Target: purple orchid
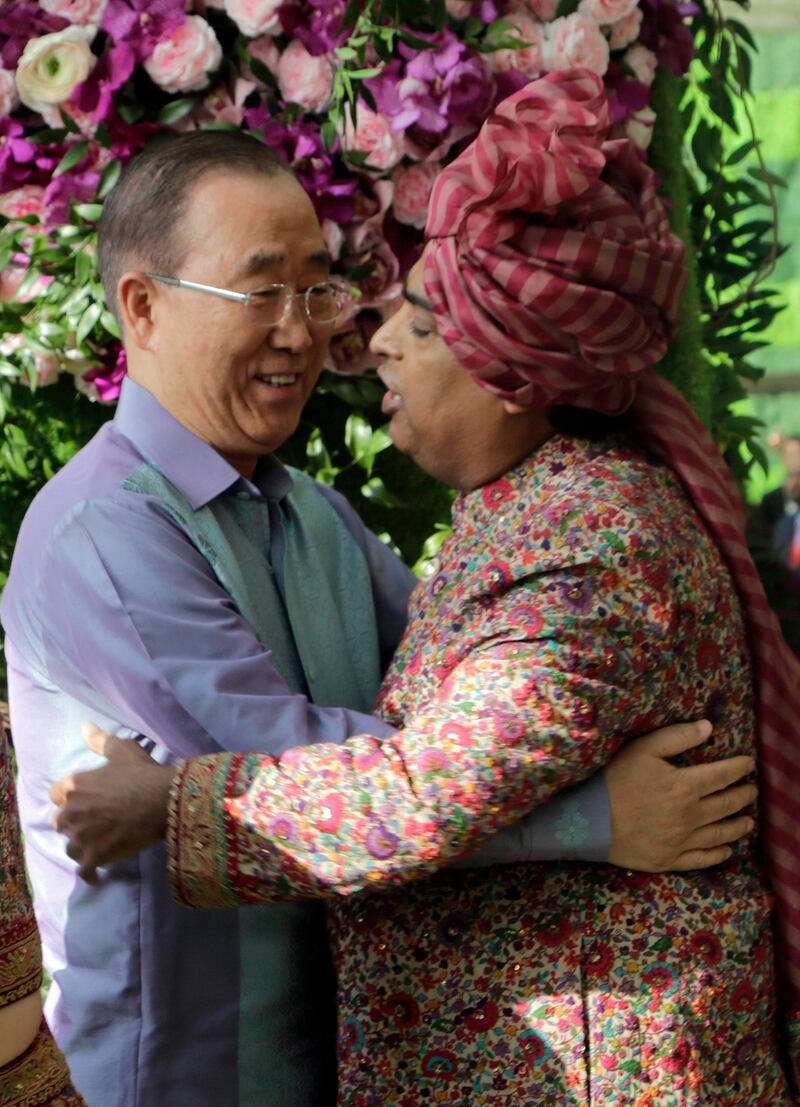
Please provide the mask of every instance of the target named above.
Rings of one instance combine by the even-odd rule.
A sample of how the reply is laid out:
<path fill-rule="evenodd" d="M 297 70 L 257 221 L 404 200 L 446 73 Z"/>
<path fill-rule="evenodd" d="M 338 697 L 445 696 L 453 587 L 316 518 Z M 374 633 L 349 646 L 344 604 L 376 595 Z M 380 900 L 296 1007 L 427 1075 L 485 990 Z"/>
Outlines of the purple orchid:
<path fill-rule="evenodd" d="M 109 0 L 100 26 L 110 37 L 114 43 L 125 44 L 133 53 L 137 61 L 143 61 L 150 57 L 158 43 L 171 35 L 187 20 L 185 0 Z"/>
<path fill-rule="evenodd" d="M 112 403 L 118 399 L 123 381 L 127 373 L 127 362 L 125 352 L 119 344 L 115 344 L 109 348 L 106 364 L 90 370 L 83 375 L 83 381 L 94 385 L 98 400 L 103 403 Z"/>
<path fill-rule="evenodd" d="M 265 144 L 286 164 L 291 166 L 310 197 L 320 220 L 328 218 L 341 225 L 353 219 L 354 207 L 353 196 L 358 186 L 357 179 L 351 176 L 337 177 L 332 156 L 326 151 L 318 128 L 312 123 L 299 120 L 289 123 L 276 119 L 265 105 L 262 104 L 245 112 L 246 126 L 263 132 Z"/>
<path fill-rule="evenodd" d="M 31 181 L 34 172 L 37 149 L 35 145 L 25 139 L 22 125 L 8 116 L 0 119 L 0 192 L 5 192 Z"/>
<path fill-rule="evenodd" d="M 126 42 L 117 44 L 99 58 L 88 78 L 75 89 L 70 99 L 80 110 L 91 114 L 95 123 L 106 120 L 112 109 L 115 93 L 130 78 L 136 63 L 136 56 L 132 47 Z"/>
<path fill-rule="evenodd" d="M 347 31 L 342 29 L 342 22 L 346 6 L 344 0 L 307 0 L 302 4 L 288 0 L 280 8 L 278 12 L 282 28 L 290 37 L 299 39 L 311 55 L 320 56 L 331 52 L 347 39 Z"/>
<path fill-rule="evenodd" d="M 651 103 L 651 90 L 649 86 L 629 76 L 622 64 L 611 61 L 604 77 L 604 82 L 608 96 L 609 104 L 613 121 L 618 122 L 623 120 L 633 113 L 640 111 Z"/>
<path fill-rule="evenodd" d="M 698 14 L 700 10 L 695 3 L 670 0 L 641 0 L 643 18 L 638 41 L 656 54 L 660 63 L 664 64 L 678 77 L 683 76 L 687 71 L 695 52 L 694 37 L 684 21 Z"/>
<path fill-rule="evenodd" d="M 489 108 L 492 98 L 492 84 L 490 76 L 480 57 L 460 41 L 452 31 L 446 30 L 433 34 L 413 33 L 431 44 L 429 49 L 417 51 L 401 43 L 400 52 L 404 60 L 397 59 L 385 68 L 381 75 L 367 82 L 380 111 L 392 119 L 392 130 L 421 131 L 425 137 L 440 135 L 454 126 L 466 127 L 479 125 Z"/>
<path fill-rule="evenodd" d="M 39 5 L 31 0 L 12 0 L 0 5 L 0 58 L 3 68 L 14 69 L 28 41 L 45 34 L 59 31 L 70 25 L 69 21 L 62 17 L 45 12 Z"/>
<path fill-rule="evenodd" d="M 68 222 L 70 202 L 86 203 L 94 199 L 100 178 L 100 172 L 94 168 L 88 168 L 85 157 L 79 164 L 82 168 L 77 167 L 51 180 L 46 188 L 44 198 L 46 214 L 46 227 L 53 229 Z"/>

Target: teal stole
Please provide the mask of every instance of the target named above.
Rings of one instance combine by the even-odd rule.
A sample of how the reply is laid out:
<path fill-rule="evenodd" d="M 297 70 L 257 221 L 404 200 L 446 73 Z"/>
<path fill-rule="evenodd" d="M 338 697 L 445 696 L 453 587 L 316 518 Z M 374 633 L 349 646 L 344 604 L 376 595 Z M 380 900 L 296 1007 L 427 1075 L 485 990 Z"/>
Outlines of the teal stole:
<path fill-rule="evenodd" d="M 186 498 L 153 465 L 145 465 L 125 481 L 126 489 L 155 496 L 205 558 L 292 692 L 307 693 L 315 704 L 370 712 L 380 684 L 379 645 L 370 574 L 365 555 L 335 509 L 306 474 L 289 468 L 294 488 L 279 505 L 284 541 L 283 598 L 269 564 L 270 533 L 267 512 L 234 494 L 222 495 L 195 512 Z M 322 906 L 314 903 L 289 903 L 245 908 L 238 911 L 240 959 L 239 1107 L 335 1107 L 335 988 Z M 236 736 L 238 748 L 244 748 L 247 735 Z"/>

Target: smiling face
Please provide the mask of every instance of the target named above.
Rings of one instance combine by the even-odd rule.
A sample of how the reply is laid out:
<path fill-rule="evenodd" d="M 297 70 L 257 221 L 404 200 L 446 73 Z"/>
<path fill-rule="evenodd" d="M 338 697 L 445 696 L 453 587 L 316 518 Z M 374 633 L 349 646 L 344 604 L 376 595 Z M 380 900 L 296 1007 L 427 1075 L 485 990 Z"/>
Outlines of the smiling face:
<path fill-rule="evenodd" d="M 397 448 L 413 457 L 421 468 L 443 482 L 466 492 L 506 473 L 552 433 L 545 413 L 522 408 L 487 391 L 462 367 L 439 334 L 424 288 L 422 259 L 409 271 L 402 306 L 374 335 L 370 348 L 385 359 L 377 371 L 387 388 L 382 411 L 391 416 L 389 432 Z"/>
<path fill-rule="evenodd" d="M 303 407 L 318 380 L 334 324 L 314 324 L 307 319 L 297 298 L 283 322 L 266 329 L 256 324 L 243 305 L 201 292 L 157 284 L 140 277 L 139 301 L 125 330 L 134 330 L 133 345 L 144 353 L 132 359 L 131 375 L 152 392 L 171 413 L 197 435 L 210 443 L 245 475 L 250 475 L 259 457 L 278 449 L 297 427 Z M 319 224 L 309 199 L 299 184 L 285 172 L 272 177 L 250 174 L 216 172 L 201 178 L 190 194 L 178 232 L 186 251 L 177 273 L 161 274 L 241 292 L 254 292 L 277 282 L 299 291 L 328 278 L 329 262 Z M 125 276 L 120 283 L 120 302 L 126 303 Z"/>

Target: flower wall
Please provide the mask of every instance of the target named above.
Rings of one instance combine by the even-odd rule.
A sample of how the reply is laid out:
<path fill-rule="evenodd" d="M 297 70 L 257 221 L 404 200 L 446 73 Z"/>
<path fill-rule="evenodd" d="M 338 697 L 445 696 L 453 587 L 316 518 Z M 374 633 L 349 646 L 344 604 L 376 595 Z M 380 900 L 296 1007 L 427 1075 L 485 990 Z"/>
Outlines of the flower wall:
<path fill-rule="evenodd" d="M 377 529 L 386 530 L 412 561 L 435 523 L 446 516 L 448 495 L 387 447 L 378 407 L 380 388 L 369 375 L 368 338 L 400 292 L 403 276 L 418 255 L 430 189 L 441 167 L 467 144 L 495 103 L 540 74 L 560 67 L 586 66 L 603 75 L 617 128 L 648 157 L 653 134 L 669 133 L 672 148 L 659 154 L 665 180 L 678 194 L 683 130 L 676 115 L 681 87 L 695 50 L 696 25 L 715 0 L 397 0 L 8 0 L 0 5 L 0 477 L 0 585 L 20 516 L 36 488 L 110 415 L 126 369 L 117 326 L 104 304 L 95 261 L 95 225 L 123 164 L 161 134 L 198 128 L 245 128 L 263 140 L 294 170 L 315 205 L 335 267 L 358 291 L 358 308 L 332 340 L 330 370 L 308 407 L 303 427 L 284 452 L 288 459 L 342 489 Z M 696 303 L 685 358 L 690 364 L 699 362 Z M 682 193 L 674 214 L 685 221 L 688 195 Z"/>

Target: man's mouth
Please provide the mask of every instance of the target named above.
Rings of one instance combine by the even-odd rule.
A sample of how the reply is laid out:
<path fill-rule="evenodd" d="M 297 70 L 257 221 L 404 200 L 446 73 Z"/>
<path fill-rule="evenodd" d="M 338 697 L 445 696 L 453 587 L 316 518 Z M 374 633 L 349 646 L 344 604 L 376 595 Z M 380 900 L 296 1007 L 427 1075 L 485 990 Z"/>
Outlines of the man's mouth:
<path fill-rule="evenodd" d="M 402 405 L 402 399 L 400 395 L 388 387 L 382 399 L 381 408 L 383 413 L 388 415 L 394 413 L 400 409 Z"/>
<path fill-rule="evenodd" d="M 255 379 L 274 388 L 288 388 L 297 384 L 301 377 L 299 373 L 264 374 L 260 373 L 255 375 Z"/>

